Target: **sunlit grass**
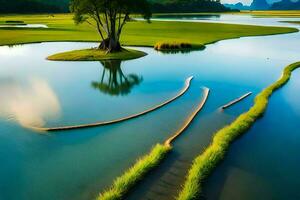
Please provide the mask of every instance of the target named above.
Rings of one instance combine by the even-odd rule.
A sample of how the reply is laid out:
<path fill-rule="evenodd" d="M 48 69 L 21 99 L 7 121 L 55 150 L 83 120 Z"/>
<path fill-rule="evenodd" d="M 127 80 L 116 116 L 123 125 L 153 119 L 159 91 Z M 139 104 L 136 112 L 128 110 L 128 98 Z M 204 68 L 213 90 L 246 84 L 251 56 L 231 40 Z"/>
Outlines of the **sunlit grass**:
<path fill-rule="evenodd" d="M 171 149 L 171 147 L 159 144 L 158 144 L 150 151 L 151 152 L 139 160 L 127 171 L 121 176 L 117 178 L 114 182 L 112 187 L 106 191 L 105 191 L 98 196 L 97 200 L 119 200 L 123 198 L 126 193 L 128 193 L 133 186 L 138 182 L 152 169 L 157 166 L 160 162 Z"/>
<path fill-rule="evenodd" d="M 205 46 L 201 44 L 193 44 L 187 41 L 179 41 L 173 40 L 175 41 L 162 41 L 158 42 L 154 45 L 154 49 L 160 51 L 187 51 L 196 50 L 200 50 L 205 48 Z"/>
<path fill-rule="evenodd" d="M 183 188 L 178 197 L 177 200 L 192 200 L 197 199 L 202 191 L 202 184 L 209 175 L 217 165 L 224 157 L 231 143 L 240 136 L 248 130 L 254 124 L 257 119 L 263 115 L 267 107 L 269 99 L 273 92 L 285 85 L 289 80 L 291 76 L 292 71 L 300 67 L 300 62 L 289 65 L 285 68 L 281 78 L 273 84 L 266 88 L 261 93 L 257 95 L 255 99 L 254 104 L 251 109 L 247 112 L 239 116 L 233 123 L 217 132 L 213 138 L 212 144 L 205 149 L 203 153 L 198 156 L 194 161 L 189 171 L 185 182 Z"/>
<path fill-rule="evenodd" d="M 180 22 L 164 22 L 152 21 L 150 24 L 142 21 L 131 21 L 125 27 L 121 39 L 121 43 L 124 45 L 148 46 L 153 47 L 158 41 L 180 41 L 185 40 L 190 41 L 194 44 L 202 44 L 204 45 L 226 39 L 238 38 L 245 36 L 255 36 L 286 33 L 295 32 L 299 30 L 292 28 L 268 27 L 259 26 L 241 25 L 228 24 L 206 23 Z M 27 24 L 45 24 L 50 28 L 38 28 L 34 29 L 26 28 L 0 28 L 0 45 L 8 45 L 38 42 L 57 41 L 74 41 L 95 42 L 99 42 L 100 38 L 95 29 L 87 24 L 75 25 L 72 19 L 72 14 L 59 14 L 55 15 L 18 15 L 0 16 L 0 21 L 23 21 Z"/>
<path fill-rule="evenodd" d="M 65 52 L 52 55 L 47 58 L 48 60 L 59 61 L 93 61 L 108 60 L 112 60 L 116 59 L 121 60 L 128 60 L 142 57 L 146 55 L 146 53 L 140 51 L 129 49 L 121 49 L 123 50 L 119 52 L 107 53 L 106 51 L 97 49 L 86 49 L 82 50 L 78 50 Z"/>

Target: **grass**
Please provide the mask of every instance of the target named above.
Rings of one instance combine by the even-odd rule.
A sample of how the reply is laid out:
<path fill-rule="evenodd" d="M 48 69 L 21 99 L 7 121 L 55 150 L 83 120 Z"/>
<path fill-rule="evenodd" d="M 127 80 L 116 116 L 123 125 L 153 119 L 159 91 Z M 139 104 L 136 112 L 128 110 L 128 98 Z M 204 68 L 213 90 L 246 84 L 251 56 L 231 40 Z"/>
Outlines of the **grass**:
<path fill-rule="evenodd" d="M 17 21 L 19 20 L 15 21 L 17 20 L 9 21 L 10 20 L 6 21 L 0 21 L 0 25 L 27 25 L 23 22 L 25 21 Z"/>
<path fill-rule="evenodd" d="M 278 34 L 296 32 L 299 30 L 292 28 L 270 27 L 243 25 L 207 23 L 179 22 L 163 22 L 153 21 L 150 24 L 142 21 L 132 21 L 125 26 L 121 40 L 122 45 L 143 46 L 153 47 L 159 41 L 179 41 L 183 40 L 192 41 L 193 44 L 202 44 L 204 45 L 222 40 L 250 36 L 254 36 Z M 16 15 L 0 16 L 0 21 L 23 21 L 27 24 L 45 24 L 50 28 L 37 28 L 33 29 L 27 28 L 0 28 L 0 45 L 10 45 L 27 43 L 57 41 L 71 41 L 98 42 L 100 38 L 95 30 L 89 24 L 75 25 L 72 19 L 72 14 L 58 14 L 56 15 Z"/>
<path fill-rule="evenodd" d="M 124 49 L 123 48 L 121 52 L 108 53 L 107 55 L 106 51 L 101 50 L 97 49 L 86 49 L 82 50 L 78 50 L 60 53 L 53 55 L 52 55 L 47 58 L 48 60 L 59 61 L 90 61 L 111 60 L 127 60 L 139 58 L 144 56 L 148 54 L 145 53 L 140 51 L 129 49 Z"/>
<path fill-rule="evenodd" d="M 158 51 L 169 52 L 173 52 L 184 51 L 182 52 L 196 50 L 201 50 L 205 49 L 205 46 L 200 44 L 193 44 L 189 42 L 183 41 L 160 41 L 162 42 L 158 42 L 154 45 L 154 49 Z"/>
<path fill-rule="evenodd" d="M 209 89 L 205 88 L 204 94 L 204 98 L 197 107 L 195 111 L 189 116 L 182 127 L 174 134 L 164 142 L 164 145 L 158 144 L 152 149 L 150 153 L 141 159 L 131 168 L 123 175 L 115 180 L 112 187 L 108 190 L 104 192 L 99 195 L 98 200 L 119 200 L 124 199 L 125 195 L 132 189 L 135 184 L 143 179 L 143 178 L 150 170 L 159 165 L 159 164 L 169 151 L 171 151 L 172 147 L 171 143 L 181 135 L 189 126 L 196 116 L 201 110 L 206 102 L 209 94 Z"/>
<path fill-rule="evenodd" d="M 300 17 L 300 11 L 298 10 L 277 10 L 271 11 L 272 10 L 268 11 L 241 11 L 240 14 L 249 14 L 253 15 L 257 17 L 283 17 L 281 18 L 288 17 Z"/>
<path fill-rule="evenodd" d="M 183 188 L 178 197 L 177 200 L 193 200 L 199 198 L 202 191 L 202 184 L 209 175 L 217 165 L 221 161 L 225 158 L 224 157 L 232 142 L 244 133 L 254 124 L 257 119 L 263 115 L 267 107 L 270 96 L 277 90 L 286 84 L 289 80 L 291 76 L 292 71 L 300 67 L 300 62 L 289 65 L 285 68 L 282 75 L 280 79 L 265 89 L 259 94 L 255 98 L 254 104 L 251 109 L 247 112 L 239 116 L 233 123 L 217 132 L 213 138 L 213 140 L 209 147 L 206 148 L 203 153 L 198 156 L 194 161 L 189 171 L 185 182 Z"/>
<path fill-rule="evenodd" d="M 171 149 L 172 148 L 164 145 L 158 144 L 151 150 L 151 152 L 136 162 L 136 164 L 127 171 L 121 176 L 117 178 L 114 182 L 112 187 L 106 191 L 105 191 L 98 196 L 97 200 L 121 200 L 124 195 L 129 192 L 132 187 L 138 182 L 152 169 L 157 166 L 160 162 Z"/>
<path fill-rule="evenodd" d="M 287 23 L 296 24 L 300 24 L 300 21 L 282 21 L 280 22 Z"/>

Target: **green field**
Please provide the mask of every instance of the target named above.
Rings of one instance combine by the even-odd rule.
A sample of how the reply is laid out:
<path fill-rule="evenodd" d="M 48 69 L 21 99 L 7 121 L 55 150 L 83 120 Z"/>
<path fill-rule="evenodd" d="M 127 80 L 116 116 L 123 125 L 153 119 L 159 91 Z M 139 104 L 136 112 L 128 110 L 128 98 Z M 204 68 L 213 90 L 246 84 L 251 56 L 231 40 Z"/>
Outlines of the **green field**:
<path fill-rule="evenodd" d="M 252 36 L 276 34 L 295 32 L 299 30 L 290 28 L 269 27 L 225 24 L 207 23 L 177 22 L 156 22 L 148 23 L 141 21 L 133 21 L 126 24 L 121 40 L 123 45 L 152 46 L 158 42 L 168 40 L 182 40 L 189 41 L 194 44 L 208 44 L 225 39 L 229 39 L 247 36 Z M 0 21 L 9 21 L 7 20 L 23 21 L 27 24 L 44 24 L 48 26 L 48 29 L 36 29 L 4 28 L 0 28 L 0 45 L 10 45 L 27 43 L 51 41 L 99 41 L 100 39 L 93 27 L 87 24 L 77 25 L 74 24 L 71 14 L 59 14 L 57 15 L 21 15 L 1 16 Z"/>
<path fill-rule="evenodd" d="M 284 18 L 286 17 L 290 18 L 293 17 L 297 18 L 300 17 L 300 11 L 298 10 L 277 10 L 271 11 L 272 10 L 268 11 L 242 11 L 239 13 L 244 14 L 248 14 L 253 15 L 257 17 L 280 17 Z"/>

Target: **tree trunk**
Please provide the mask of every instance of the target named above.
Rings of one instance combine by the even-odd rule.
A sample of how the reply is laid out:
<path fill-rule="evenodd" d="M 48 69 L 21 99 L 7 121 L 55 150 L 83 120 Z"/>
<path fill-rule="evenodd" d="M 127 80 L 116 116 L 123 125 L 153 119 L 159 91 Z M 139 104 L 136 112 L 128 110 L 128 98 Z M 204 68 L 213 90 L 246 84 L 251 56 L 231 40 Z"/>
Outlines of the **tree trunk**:
<path fill-rule="evenodd" d="M 114 40 L 116 39 L 110 38 L 108 38 L 104 40 L 100 43 L 99 48 L 99 49 L 107 51 L 109 53 L 114 52 L 118 52 L 122 50 L 121 46 L 119 41 Z"/>

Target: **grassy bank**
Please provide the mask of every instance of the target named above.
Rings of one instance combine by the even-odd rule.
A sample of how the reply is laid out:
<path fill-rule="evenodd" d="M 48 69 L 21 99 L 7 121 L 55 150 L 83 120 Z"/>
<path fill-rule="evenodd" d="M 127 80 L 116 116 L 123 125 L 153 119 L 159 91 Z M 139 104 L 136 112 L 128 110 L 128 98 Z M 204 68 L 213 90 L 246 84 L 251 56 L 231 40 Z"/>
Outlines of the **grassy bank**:
<path fill-rule="evenodd" d="M 259 17 L 283 17 L 281 18 L 288 17 L 296 17 L 294 18 L 300 17 L 300 11 L 298 10 L 270 10 L 268 11 L 241 11 L 240 14 L 250 14 Z"/>
<path fill-rule="evenodd" d="M 152 169 L 157 166 L 160 162 L 171 149 L 171 147 L 159 144 L 157 144 L 150 152 L 149 154 L 137 161 L 137 163 L 131 168 L 122 175 L 115 180 L 112 187 L 108 190 L 104 192 L 99 195 L 98 200 L 121 200 L 124 195 L 129 192 L 132 187 L 139 181 Z"/>
<path fill-rule="evenodd" d="M 283 21 L 281 22 L 287 23 L 296 24 L 300 24 L 300 21 Z"/>
<path fill-rule="evenodd" d="M 180 129 L 164 142 L 164 145 L 158 144 L 152 149 L 150 153 L 139 160 L 137 162 L 135 165 L 114 181 L 113 186 L 109 190 L 105 191 L 99 195 L 98 200 L 119 200 L 124 199 L 124 197 L 132 188 L 136 184 L 143 179 L 143 178 L 147 173 L 158 165 L 166 155 L 172 148 L 172 144 L 190 125 L 195 118 L 197 114 L 201 111 L 205 104 L 208 98 L 209 94 L 209 89 L 204 87 L 204 96 L 203 98 L 195 110 L 186 120 Z"/>
<path fill-rule="evenodd" d="M 233 123 L 217 132 L 213 138 L 213 140 L 209 147 L 206 148 L 203 153 L 194 160 L 192 165 L 190 169 L 182 190 L 179 195 L 177 199 L 180 200 L 193 200 L 199 197 L 202 190 L 202 184 L 209 175 L 217 165 L 224 157 L 232 142 L 248 130 L 254 124 L 257 119 L 263 115 L 267 107 L 269 99 L 273 92 L 285 85 L 287 83 L 291 76 L 292 71 L 300 67 L 300 62 L 289 65 L 285 68 L 283 73 L 280 79 L 262 91 L 255 99 L 254 104 L 251 109 L 247 112 L 239 116 Z"/>
<path fill-rule="evenodd" d="M 106 51 L 101 50 L 97 49 L 86 49 L 82 50 L 78 50 L 60 53 L 53 55 L 50 56 L 46 59 L 56 61 L 90 61 L 111 60 L 117 60 L 115 59 L 122 60 L 127 60 L 134 59 L 142 57 L 146 55 L 146 53 L 140 51 L 129 49 L 124 49 L 123 48 L 121 52 L 115 52 L 107 54 Z"/>
<path fill-rule="evenodd" d="M 269 27 L 242 25 L 208 23 L 178 22 L 160 22 L 154 21 L 150 24 L 142 21 L 132 21 L 125 26 L 121 41 L 125 45 L 149 46 L 153 47 L 157 42 L 161 41 L 186 40 L 190 41 L 194 44 L 207 44 L 222 40 L 248 36 L 255 36 L 287 33 L 299 31 L 296 29 L 291 28 Z M 0 16 L 0 21 L 23 21 L 27 24 L 46 24 L 49 28 L 38 29 L 22 28 L 0 28 L 0 45 L 8 45 L 37 42 L 50 41 L 91 41 L 89 42 L 99 41 L 100 39 L 95 30 L 89 24 L 84 24 L 77 26 L 73 22 L 71 14 L 60 14 L 56 15 L 24 15 Z"/>
<path fill-rule="evenodd" d="M 179 41 L 173 40 L 175 41 L 162 41 L 158 42 L 154 45 L 154 49 L 158 51 L 167 52 L 179 52 L 177 51 L 184 52 L 188 52 L 196 50 L 204 50 L 205 48 L 205 46 L 200 44 L 192 44 L 191 42 L 183 41 Z"/>

